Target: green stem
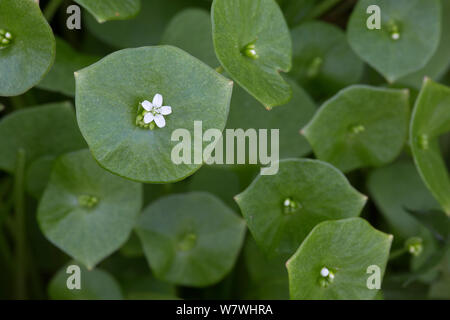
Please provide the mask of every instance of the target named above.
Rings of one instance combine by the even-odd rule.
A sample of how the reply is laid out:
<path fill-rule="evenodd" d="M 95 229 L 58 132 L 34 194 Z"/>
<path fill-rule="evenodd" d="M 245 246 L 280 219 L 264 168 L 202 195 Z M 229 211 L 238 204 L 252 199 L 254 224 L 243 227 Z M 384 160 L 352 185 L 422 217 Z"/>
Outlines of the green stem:
<path fill-rule="evenodd" d="M 16 167 L 14 183 L 14 206 L 16 230 L 15 229 L 16 247 L 16 264 L 15 287 L 15 298 L 21 300 L 26 299 L 26 257 L 27 253 L 26 246 L 26 242 L 25 211 L 24 187 L 25 171 L 25 165 L 26 157 L 25 150 L 20 149 L 17 154 Z"/>
<path fill-rule="evenodd" d="M 309 15 L 307 15 L 308 20 L 309 19 L 313 19 L 317 18 L 321 16 L 329 10 L 343 0 L 326 0 L 324 1 L 323 1 L 313 9 Z"/>
<path fill-rule="evenodd" d="M 50 1 L 45 8 L 43 12 L 45 18 L 50 22 L 53 18 L 58 9 L 63 1 L 64 0 L 50 0 Z"/>
<path fill-rule="evenodd" d="M 398 249 L 392 252 L 389 257 L 389 261 L 393 260 L 401 256 L 406 253 L 407 253 L 407 249 L 405 248 L 401 248 L 403 249 Z"/>

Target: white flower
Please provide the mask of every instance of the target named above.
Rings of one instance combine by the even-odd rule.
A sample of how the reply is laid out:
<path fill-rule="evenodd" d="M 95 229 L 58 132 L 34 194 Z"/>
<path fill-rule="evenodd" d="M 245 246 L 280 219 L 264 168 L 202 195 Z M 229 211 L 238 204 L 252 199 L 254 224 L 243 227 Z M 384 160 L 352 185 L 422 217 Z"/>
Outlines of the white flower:
<path fill-rule="evenodd" d="M 330 275 L 330 273 L 328 269 L 329 268 L 323 267 L 320 272 L 320 273 L 322 277 L 326 277 Z"/>
<path fill-rule="evenodd" d="M 163 128 L 166 124 L 164 117 L 164 115 L 168 115 L 172 113 L 172 110 L 170 106 L 162 106 L 163 98 L 161 94 L 156 94 L 154 97 L 152 103 L 147 100 L 141 102 L 141 106 L 145 109 L 143 122 L 146 124 L 150 124 L 153 120 L 159 128 Z"/>

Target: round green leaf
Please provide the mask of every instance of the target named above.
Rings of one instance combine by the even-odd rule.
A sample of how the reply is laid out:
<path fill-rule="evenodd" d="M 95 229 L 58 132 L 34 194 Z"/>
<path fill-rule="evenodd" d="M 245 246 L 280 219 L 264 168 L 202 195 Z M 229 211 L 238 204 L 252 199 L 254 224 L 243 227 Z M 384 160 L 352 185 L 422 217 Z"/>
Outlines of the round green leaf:
<path fill-rule="evenodd" d="M 128 19 L 132 17 L 137 15 L 140 9 L 140 0 L 110 0 L 106 1 L 102 0 L 73 0 L 82 6 L 86 9 L 96 18 L 99 23 L 102 23 L 109 20 L 121 20 Z"/>
<path fill-rule="evenodd" d="M 316 110 L 315 104 L 305 91 L 292 81 L 289 81 L 293 91 L 293 97 L 289 102 L 281 108 L 276 108 L 269 111 L 263 109 L 258 102 L 244 90 L 238 86 L 235 86 L 231 102 L 230 112 L 226 128 L 235 129 L 240 128 L 246 130 L 251 128 L 256 129 L 268 129 L 268 137 L 270 137 L 270 129 L 279 129 L 279 155 L 281 159 L 292 157 L 301 157 L 311 152 L 311 148 L 305 138 L 299 134 L 299 130 L 311 120 Z"/>
<path fill-rule="evenodd" d="M 66 154 L 58 158 L 53 167 L 49 183 L 41 199 L 38 209 L 38 222 L 43 233 L 52 243 L 90 269 L 103 259 L 123 245 L 129 237 L 141 208 L 142 198 L 142 188 L 140 184 L 120 178 L 102 169 L 94 160 L 87 149 Z"/>
<path fill-rule="evenodd" d="M 407 137 L 409 114 L 409 94 L 407 90 L 396 90 L 357 85 L 345 89 L 323 104 L 312 120 L 302 131 L 309 142 L 318 158 L 331 163 L 341 170 L 347 172 L 358 168 L 372 166 L 380 166 L 393 161 L 401 153 Z"/>
<path fill-rule="evenodd" d="M 121 289 L 117 281 L 107 272 L 100 269 L 88 270 L 84 267 L 73 262 L 63 267 L 51 280 L 48 286 L 48 292 L 50 299 L 57 300 L 119 300 L 123 299 Z M 67 286 L 67 280 L 73 273 L 66 273 L 68 265 L 76 265 L 80 267 L 80 277 L 81 289 L 76 289 L 70 290 Z"/>
<path fill-rule="evenodd" d="M 325 162 L 307 159 L 295 160 L 280 160 L 278 173 L 273 176 L 259 175 L 245 191 L 235 197 L 250 230 L 258 245 L 269 255 L 292 255 L 306 236 L 317 223 L 327 220 L 347 218 L 359 215 L 365 203 L 367 198 L 352 187 L 344 175 L 335 168 Z"/>
<path fill-rule="evenodd" d="M 41 12 L 38 3 L 33 0 L 0 0 L 0 39 L 7 39 L 9 43 L 0 45 L 0 96 L 14 96 L 22 94 L 40 82 L 43 77 L 49 70 L 53 62 L 55 54 L 55 40 L 51 29 Z"/>
<path fill-rule="evenodd" d="M 285 82 L 279 72 L 287 72 L 291 69 L 292 45 L 288 28 L 280 9 L 274 0 L 214 0 L 212 8 L 213 38 L 216 54 L 221 64 L 234 80 L 264 105 L 268 109 L 288 102 L 293 94 L 289 84 Z"/>
<path fill-rule="evenodd" d="M 291 33 L 293 41 L 293 66 L 290 73 L 298 83 L 317 99 L 320 99 L 334 94 L 341 89 L 349 85 L 356 84 L 361 77 L 363 69 L 363 63 L 353 52 L 348 44 L 346 37 L 343 31 L 333 25 L 322 22 L 316 21 L 314 22 L 308 22 L 293 29 Z"/>
<path fill-rule="evenodd" d="M 245 222 L 213 195 L 201 192 L 193 192 L 184 194 L 172 195 L 158 200 L 145 209 L 137 224 L 137 232 L 142 242 L 148 262 L 156 276 L 162 280 L 181 285 L 199 287 L 207 286 L 215 283 L 222 279 L 232 268 L 236 260 L 244 238 L 245 230 Z"/>
<path fill-rule="evenodd" d="M 420 231 L 419 224 L 417 220 L 409 214 L 406 210 L 410 210 L 425 211 L 439 206 L 423 183 L 413 163 L 409 161 L 403 161 L 373 170 L 370 174 L 367 181 L 367 186 L 374 201 L 381 213 L 399 236 L 404 240 L 410 237 L 417 236 Z"/>
<path fill-rule="evenodd" d="M 450 88 L 426 79 L 415 105 L 410 126 L 410 143 L 416 165 L 421 176 L 428 188 L 441 205 L 445 212 L 450 216 L 450 177 L 444 160 L 441 154 L 439 143 L 439 137 L 445 133 L 450 131 Z"/>
<path fill-rule="evenodd" d="M 416 72 L 398 80 L 399 83 L 411 86 L 419 90 L 425 76 L 429 77 L 435 81 L 443 77 L 450 64 L 450 37 L 448 36 L 450 33 L 450 0 L 441 0 L 442 4 L 442 27 L 439 45 L 435 53 L 429 62 L 423 68 Z"/>
<path fill-rule="evenodd" d="M 329 299 L 374 299 L 377 294 L 378 290 L 368 288 L 367 283 L 371 273 L 367 273 L 368 267 L 374 265 L 381 269 L 379 277 L 383 276 L 388 258 L 392 237 L 375 229 L 367 222 L 359 217 L 337 221 L 327 221 L 320 224 L 315 227 L 287 263 L 291 299 L 312 299 L 316 300 Z M 322 276 L 322 268 L 327 268 L 330 274 L 326 277 Z"/>
<path fill-rule="evenodd" d="M 145 0 L 141 2 L 141 9 L 136 17 L 132 19 L 120 21 L 110 21 L 100 24 L 92 17 L 88 15 L 85 18 L 87 28 L 97 37 L 108 44 L 118 48 L 136 47 L 148 45 L 155 45 L 159 43 L 161 35 L 164 31 L 171 18 L 180 10 L 187 6 L 195 4 L 193 0 Z"/>
<path fill-rule="evenodd" d="M 77 52 L 68 44 L 63 40 L 59 38 L 56 38 L 56 57 L 55 62 L 49 73 L 45 77 L 38 85 L 39 88 L 62 93 L 69 96 L 75 96 L 75 85 L 74 72 L 91 64 L 100 59 L 96 57 Z"/>
<path fill-rule="evenodd" d="M 215 54 L 212 38 L 212 28 L 210 15 L 206 10 L 190 8 L 180 12 L 172 19 L 162 36 L 161 44 L 172 45 L 184 50 L 212 67 L 216 68 L 219 64 Z"/>
<path fill-rule="evenodd" d="M 181 142 L 171 140 L 172 132 L 177 129 L 186 129 L 194 141 L 194 121 L 202 121 L 203 132 L 211 128 L 223 130 L 227 118 L 233 83 L 182 50 L 169 46 L 161 46 L 121 50 L 112 54 L 93 65 L 76 73 L 76 101 L 78 124 L 94 156 L 103 167 L 121 176 L 142 182 L 171 182 L 181 180 L 199 169 L 202 164 L 196 164 L 191 153 L 191 164 L 175 164 L 171 159 L 172 149 Z M 151 101 L 156 94 L 162 94 L 163 104 L 172 108 L 172 114 L 166 116 L 166 126 L 162 128 L 156 127 L 152 130 L 136 126 L 136 118 L 140 112 L 139 105 L 144 100 Z M 204 147 L 211 143 L 203 142 Z"/>
<path fill-rule="evenodd" d="M 393 82 L 402 77 L 421 69 L 430 61 L 439 44 L 441 25 L 441 6 L 439 0 L 362 0 L 357 3 L 350 19 L 348 27 L 348 37 L 350 45 L 357 54 L 385 77 L 389 82 Z M 370 14 L 366 14 L 367 8 L 372 5 L 379 5 L 381 12 L 381 29 L 368 29 L 367 24 Z"/>
<path fill-rule="evenodd" d="M 419 266 L 424 262 L 430 258 L 436 248 L 432 234 L 413 217 L 407 210 L 411 210 L 424 211 L 433 208 L 439 208 L 438 204 L 434 199 L 423 183 L 412 161 L 402 161 L 373 170 L 370 174 L 367 180 L 367 185 L 371 196 L 381 214 L 383 215 L 394 234 L 394 244 L 401 248 L 405 247 L 405 241 L 412 237 L 418 237 L 422 239 L 422 243 L 423 251 L 417 256 L 413 256 L 413 267 Z"/>
<path fill-rule="evenodd" d="M 86 145 L 81 135 L 77 126 L 74 112 L 71 104 L 67 102 L 30 107 L 14 112 L 2 118 L 0 122 L 0 150 L 2 150 L 0 157 L 0 168 L 8 172 L 12 173 L 15 167 L 17 152 L 20 148 L 25 150 L 27 163 L 29 164 L 43 156 L 57 156 L 63 153 L 84 148 Z"/>

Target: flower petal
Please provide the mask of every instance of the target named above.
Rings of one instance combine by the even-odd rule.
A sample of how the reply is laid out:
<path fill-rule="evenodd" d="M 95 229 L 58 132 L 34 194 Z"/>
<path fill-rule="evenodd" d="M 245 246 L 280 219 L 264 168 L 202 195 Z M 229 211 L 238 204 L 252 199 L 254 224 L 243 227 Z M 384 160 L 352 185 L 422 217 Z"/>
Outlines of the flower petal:
<path fill-rule="evenodd" d="M 141 101 L 141 106 L 147 111 L 151 111 L 153 108 L 153 104 L 147 100 L 146 100 L 142 102 Z"/>
<path fill-rule="evenodd" d="M 168 115 L 172 113 L 172 110 L 170 106 L 163 106 L 157 111 L 161 114 L 164 115 Z"/>
<path fill-rule="evenodd" d="M 161 94 L 156 94 L 153 99 L 153 103 L 152 101 L 153 106 L 158 108 L 162 106 L 163 100 L 163 98 Z"/>
<path fill-rule="evenodd" d="M 144 123 L 147 124 L 153 121 L 154 119 L 154 117 L 152 113 L 146 113 L 144 116 Z"/>
<path fill-rule="evenodd" d="M 166 122 L 163 116 L 159 114 L 158 114 L 154 116 L 154 120 L 156 124 L 159 128 L 163 128 L 166 124 Z"/>

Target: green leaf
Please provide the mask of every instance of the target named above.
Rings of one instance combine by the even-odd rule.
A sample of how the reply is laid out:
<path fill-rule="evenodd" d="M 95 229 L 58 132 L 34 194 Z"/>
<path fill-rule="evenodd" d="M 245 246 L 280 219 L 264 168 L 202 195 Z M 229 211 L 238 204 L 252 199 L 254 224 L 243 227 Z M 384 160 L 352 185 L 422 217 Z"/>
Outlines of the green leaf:
<path fill-rule="evenodd" d="M 194 139 L 194 121 L 202 121 L 203 131 L 213 128 L 223 130 L 227 118 L 232 88 L 232 82 L 222 76 L 206 65 L 179 49 L 168 46 L 161 46 L 122 50 L 112 54 L 93 65 L 76 73 L 76 101 L 78 124 L 94 156 L 103 167 L 121 176 L 134 180 L 153 183 L 178 181 L 190 175 L 201 167 L 202 163 L 196 163 L 191 156 L 191 164 L 175 164 L 171 158 L 172 149 L 181 142 L 171 141 L 172 131 L 182 128 L 188 130 L 191 138 Z M 162 128 L 156 127 L 152 130 L 136 126 L 136 120 L 142 109 L 139 105 L 144 100 L 151 101 L 156 94 L 162 94 L 164 105 L 172 107 L 172 114 L 166 116 L 166 126 Z M 203 141 L 204 146 L 212 144 Z"/>
<path fill-rule="evenodd" d="M 141 10 L 135 18 L 129 20 L 117 21 L 109 21 L 100 25 L 95 19 L 90 16 L 86 16 L 85 18 L 87 28 L 97 37 L 108 44 L 118 48 L 136 47 L 150 45 L 155 45 L 159 43 L 161 36 L 170 20 L 178 11 L 187 6 L 195 4 L 192 0 L 145 0 L 141 2 Z"/>
<path fill-rule="evenodd" d="M 43 156 L 32 162 L 29 166 L 27 170 L 26 177 L 26 191 L 36 199 L 40 199 L 46 187 L 49 180 L 53 164 L 54 164 L 55 158 L 54 156 Z"/>
<path fill-rule="evenodd" d="M 348 25 L 348 37 L 350 45 L 359 56 L 384 76 L 389 82 L 393 82 L 424 67 L 430 60 L 437 49 L 439 44 L 441 25 L 441 8 L 439 0 L 361 0 L 357 4 L 353 12 Z M 367 21 L 372 14 L 366 14 L 367 8 L 372 5 L 379 5 L 381 12 L 381 29 L 370 30 L 367 26 Z"/>
<path fill-rule="evenodd" d="M 0 158 L 0 168 L 8 172 L 13 173 L 15 167 L 17 151 L 21 148 L 25 150 L 27 163 L 29 164 L 43 156 L 57 156 L 63 153 L 84 148 L 86 145 L 81 135 L 77 126 L 74 112 L 71 104 L 67 102 L 30 107 L 14 112 L 2 118 L 0 122 L 0 150 L 2 150 Z"/>
<path fill-rule="evenodd" d="M 75 85 L 74 72 L 96 62 L 99 58 L 81 53 L 76 51 L 68 44 L 63 40 L 57 37 L 56 40 L 56 59 L 54 64 L 50 71 L 38 85 L 39 88 L 57 92 L 70 96 L 75 96 Z"/>
<path fill-rule="evenodd" d="M 111 20 L 121 20 L 128 19 L 137 15 L 140 9 L 140 0 L 110 0 L 106 1 L 102 0 L 73 0 L 79 4 L 91 13 L 97 20 L 100 23 Z"/>
<path fill-rule="evenodd" d="M 0 39 L 2 39 L 0 46 L 0 85 L 0 96 L 14 96 L 22 94 L 40 82 L 43 77 L 49 70 L 53 62 L 55 54 L 55 40 L 51 29 L 41 12 L 38 4 L 32 0 L 0 0 Z M 4 44 L 3 42 L 4 38 L 10 43 Z"/>
<path fill-rule="evenodd" d="M 335 26 L 324 22 L 315 21 L 303 24 L 295 28 L 291 32 L 293 43 L 293 66 L 290 73 L 298 83 L 317 99 L 329 97 L 345 87 L 357 83 L 361 77 L 363 69 L 363 64 L 359 57 L 355 55 L 348 44 L 344 32 Z"/>
<path fill-rule="evenodd" d="M 170 22 L 162 36 L 161 44 L 172 45 L 184 50 L 214 68 L 216 68 L 219 64 L 215 54 L 212 38 L 212 28 L 210 15 L 206 10 L 190 8 L 178 13 Z"/>
<path fill-rule="evenodd" d="M 444 244 L 450 245 L 450 218 L 444 213 L 438 210 L 431 210 L 423 211 L 413 210 L 409 210 L 409 213 L 430 230 L 436 238 Z"/>
<path fill-rule="evenodd" d="M 349 87 L 341 91 L 335 96 L 323 104 L 312 120 L 302 131 L 309 142 L 318 158 L 331 163 L 341 170 L 347 172 L 361 167 L 380 166 L 391 162 L 401 153 L 407 137 L 409 114 L 409 94 L 407 90 L 394 90 L 358 85 Z"/>
<path fill-rule="evenodd" d="M 418 235 L 420 231 L 420 224 L 412 217 L 408 213 L 408 209 L 421 210 L 428 210 L 432 208 L 438 208 L 439 206 L 423 183 L 415 168 L 414 164 L 410 161 L 401 161 L 390 165 L 373 170 L 370 174 L 367 180 L 367 184 L 370 194 L 374 201 L 380 212 L 386 219 L 390 226 L 394 229 L 397 241 L 397 235 L 403 240 Z"/>
<path fill-rule="evenodd" d="M 115 279 L 107 272 L 100 269 L 88 270 L 79 264 L 80 270 L 81 289 L 76 289 L 70 290 L 67 286 L 67 282 L 72 273 L 66 273 L 67 267 L 70 265 L 77 265 L 76 262 L 72 262 L 60 269 L 56 275 L 51 280 L 48 286 L 48 292 L 50 299 L 57 300 L 119 300 L 123 299 L 121 288 Z"/>
<path fill-rule="evenodd" d="M 419 90 L 425 76 L 432 78 L 434 80 L 438 80 L 443 77 L 450 64 L 450 37 L 447 36 L 450 34 L 450 0 L 441 0 L 442 6 L 442 27 L 439 45 L 435 53 L 428 63 L 423 68 L 416 72 L 398 80 L 399 83 L 411 86 Z"/>
<path fill-rule="evenodd" d="M 367 222 L 359 217 L 337 221 L 327 221 L 320 224 L 315 227 L 287 263 L 289 278 L 291 299 L 312 299 L 316 300 L 329 299 L 374 299 L 379 290 L 367 288 L 367 282 L 371 274 L 367 272 L 367 268 L 372 265 L 378 266 L 381 272 L 380 276 L 383 276 L 388 258 L 392 237 L 375 229 Z M 327 268 L 330 274 L 326 277 L 322 276 L 321 272 L 323 268 Z"/>
<path fill-rule="evenodd" d="M 289 103 L 280 108 L 276 108 L 269 111 L 263 109 L 257 101 L 239 86 L 235 86 L 231 102 L 230 112 L 226 128 L 235 129 L 240 128 L 246 130 L 251 128 L 258 129 L 267 129 L 270 137 L 270 129 L 279 129 L 279 150 L 280 158 L 299 157 L 303 156 L 311 152 L 311 148 L 305 138 L 299 134 L 299 130 L 311 120 L 316 110 L 315 104 L 305 91 L 292 81 L 289 81 L 293 91 L 293 96 Z"/>
<path fill-rule="evenodd" d="M 87 149 L 66 154 L 58 158 L 53 167 L 49 183 L 40 201 L 38 209 L 38 222 L 43 233 L 52 243 L 90 269 L 125 243 L 131 232 L 141 208 L 142 198 L 142 190 L 141 185 L 118 177 L 102 169 L 94 160 Z"/>
<path fill-rule="evenodd" d="M 194 192 L 178 195 L 172 195 L 158 200 L 145 209 L 137 224 L 137 233 L 141 240 L 148 262 L 156 276 L 162 280 L 181 285 L 197 287 L 204 287 L 218 282 L 231 270 L 236 260 L 244 238 L 245 230 L 245 223 L 218 199 L 210 194 L 201 192 Z"/>
<path fill-rule="evenodd" d="M 289 84 L 285 82 L 279 72 L 287 72 L 291 69 L 292 45 L 288 28 L 280 9 L 274 0 L 214 0 L 212 8 L 213 37 L 216 54 L 221 64 L 234 80 L 258 100 L 268 109 L 288 102 L 293 94 Z"/>
<path fill-rule="evenodd" d="M 441 205 L 445 212 L 450 216 L 450 177 L 445 163 L 442 157 L 439 147 L 439 137 L 450 130 L 450 88 L 444 86 L 436 83 L 428 79 L 426 79 L 415 105 L 410 126 L 410 143 L 415 163 L 420 174 L 426 185 L 431 192 Z"/>
<path fill-rule="evenodd" d="M 258 245 L 269 255 L 292 255 L 303 240 L 316 224 L 326 220 L 347 218 L 359 215 L 367 199 L 350 185 L 345 176 L 335 168 L 323 161 L 306 159 L 296 160 L 291 159 L 279 161 L 279 172 L 273 176 L 259 175 L 245 191 L 235 197 L 250 230 Z"/>
<path fill-rule="evenodd" d="M 373 170 L 369 175 L 367 181 L 367 185 L 371 196 L 381 214 L 383 215 L 394 235 L 394 248 L 397 247 L 401 250 L 406 247 L 405 243 L 409 238 L 416 237 L 422 239 L 422 252 L 418 255 L 412 255 L 412 268 L 416 269 L 432 256 L 437 247 L 435 240 L 430 232 L 408 213 L 408 210 L 428 210 L 431 208 L 439 208 L 438 204 L 424 185 L 412 161 L 401 161 L 390 165 Z"/>
<path fill-rule="evenodd" d="M 252 237 L 247 237 L 243 251 L 244 260 L 248 274 L 245 283 L 248 286 L 242 299 L 259 300 L 284 300 L 289 299 L 288 274 L 285 265 L 285 260 L 279 257 L 271 258 L 266 257 L 257 245 Z"/>

